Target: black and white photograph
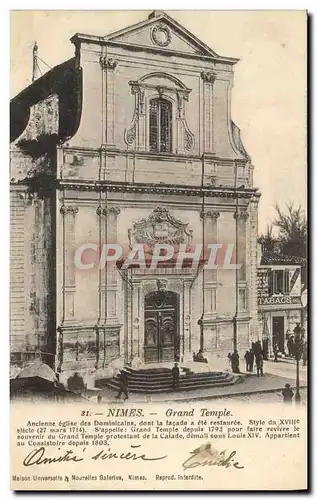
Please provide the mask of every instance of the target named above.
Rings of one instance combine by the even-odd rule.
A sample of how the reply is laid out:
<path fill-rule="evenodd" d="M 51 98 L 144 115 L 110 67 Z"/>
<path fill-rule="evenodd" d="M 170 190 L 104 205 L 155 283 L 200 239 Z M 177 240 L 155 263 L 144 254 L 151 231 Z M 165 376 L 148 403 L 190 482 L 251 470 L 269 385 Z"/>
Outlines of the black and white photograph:
<path fill-rule="evenodd" d="M 182 489 L 187 469 L 195 467 L 196 478 L 189 478 L 190 489 L 213 488 L 199 473 L 208 474 L 208 465 L 220 470 L 221 488 L 249 488 L 243 463 L 245 447 L 268 446 L 306 449 L 305 429 L 309 359 L 307 250 L 306 53 L 307 12 L 303 11 L 51 11 L 11 11 L 10 190 L 10 393 L 12 409 L 19 408 L 19 435 L 38 425 L 50 443 L 59 420 L 81 415 L 67 430 L 76 445 L 54 460 L 50 446 L 37 447 L 37 441 L 13 444 L 16 468 L 11 481 L 12 489 L 167 489 Z M 114 464 L 121 479 L 75 479 L 71 470 L 93 448 L 95 461 L 115 456 L 106 428 L 112 417 L 122 418 L 128 445 L 137 450 L 133 460 L 159 460 L 153 468 L 160 474 L 168 447 L 188 439 L 194 455 L 182 457 L 182 473 L 170 472 L 164 484 L 143 471 L 138 481 L 121 476 L 120 464 Z M 303 454 L 295 475 L 288 485 L 279 476 L 262 486 L 260 471 L 252 486 L 264 489 L 304 489 L 306 462 Z M 99 448 L 83 436 L 83 419 L 94 418 L 95 438 L 107 445 Z M 44 483 L 34 475 L 44 473 L 44 463 L 71 462 L 45 469 L 62 477 Z M 140 452 L 145 433 L 157 440 L 150 459 Z M 230 486 L 224 484 L 227 467 L 237 475 Z M 223 426 L 204 418 L 215 414 L 224 419 Z M 267 466 L 269 478 L 281 454 Z M 159 422 L 155 408 L 160 407 L 165 417 Z M 44 408 L 42 413 L 32 414 L 32 407 Z M 181 429 L 171 436 L 173 424 Z M 235 404 L 243 417 L 235 417 Z"/>

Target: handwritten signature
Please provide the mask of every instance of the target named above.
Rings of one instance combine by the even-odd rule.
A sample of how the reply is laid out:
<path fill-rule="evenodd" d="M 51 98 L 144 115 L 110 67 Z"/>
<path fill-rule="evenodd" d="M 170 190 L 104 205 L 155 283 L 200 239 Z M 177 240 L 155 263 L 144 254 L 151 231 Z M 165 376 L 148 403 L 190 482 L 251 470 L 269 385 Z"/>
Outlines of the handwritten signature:
<path fill-rule="evenodd" d="M 84 461 L 87 457 L 81 456 L 76 451 L 77 455 L 70 449 L 64 453 L 57 456 L 47 456 L 45 447 L 41 447 L 32 451 L 23 459 L 23 465 L 27 467 L 34 465 L 49 465 L 53 463 L 76 462 Z M 91 460 L 110 460 L 114 459 L 127 460 L 131 460 L 156 461 L 165 459 L 167 455 L 162 456 L 150 457 L 144 453 L 140 454 L 134 452 L 128 451 L 118 454 L 116 452 L 112 452 L 109 447 L 107 451 L 103 450 L 92 456 L 88 457 Z M 129 445 L 132 450 L 140 448 L 142 445 Z M 86 450 L 84 447 L 83 454 Z"/>
<path fill-rule="evenodd" d="M 184 470 L 193 468 L 201 466 L 216 466 L 228 468 L 233 467 L 237 469 L 242 469 L 245 467 L 241 465 L 237 462 L 235 457 L 237 452 L 234 450 L 229 453 L 225 450 L 219 451 L 212 447 L 210 443 L 207 443 L 197 448 L 190 453 L 190 457 L 182 463 L 183 468 Z"/>

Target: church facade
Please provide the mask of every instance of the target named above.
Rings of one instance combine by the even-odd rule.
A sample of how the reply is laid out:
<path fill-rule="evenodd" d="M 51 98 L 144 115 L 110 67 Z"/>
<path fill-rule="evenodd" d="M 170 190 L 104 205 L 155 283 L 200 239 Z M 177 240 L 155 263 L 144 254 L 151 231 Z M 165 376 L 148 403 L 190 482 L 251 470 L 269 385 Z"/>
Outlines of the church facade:
<path fill-rule="evenodd" d="M 251 160 L 243 146 L 238 127 L 232 122 L 230 98 L 233 86 L 233 69 L 238 60 L 217 54 L 165 13 L 154 11 L 146 20 L 104 37 L 76 34 L 71 39 L 75 49 L 75 56 L 37 79 L 11 101 L 11 365 L 17 370 L 39 355 L 58 372 L 105 367 L 117 360 L 130 365 L 136 358 L 143 364 L 178 360 L 186 363 L 200 348 L 208 355 L 225 356 L 236 347 L 243 352 L 258 336 L 257 268 L 257 225 L 259 194 L 253 184 Z M 192 254 L 196 245 L 219 244 L 226 248 L 234 246 L 239 269 L 234 270 L 221 265 L 208 270 L 201 258 L 196 266 L 186 265 L 178 267 L 167 261 L 156 267 L 150 265 L 125 267 L 118 260 L 88 267 L 90 251 L 96 256 L 104 244 L 118 244 L 127 252 L 136 245 L 145 245 L 147 257 L 153 255 L 155 244 L 172 245 L 178 252 L 181 244 Z M 81 266 L 75 266 L 74 255 L 84 245 L 90 250 L 81 256 Z"/>

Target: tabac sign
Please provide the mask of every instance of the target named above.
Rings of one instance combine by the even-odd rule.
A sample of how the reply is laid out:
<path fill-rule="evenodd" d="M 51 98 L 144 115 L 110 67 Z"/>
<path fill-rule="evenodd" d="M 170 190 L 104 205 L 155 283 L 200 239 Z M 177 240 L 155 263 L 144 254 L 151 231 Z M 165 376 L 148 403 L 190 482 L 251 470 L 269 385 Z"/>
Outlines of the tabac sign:
<path fill-rule="evenodd" d="M 282 295 L 278 296 L 258 297 L 258 305 L 289 305 L 294 304 L 301 305 L 301 298 L 298 296 L 293 296 Z"/>

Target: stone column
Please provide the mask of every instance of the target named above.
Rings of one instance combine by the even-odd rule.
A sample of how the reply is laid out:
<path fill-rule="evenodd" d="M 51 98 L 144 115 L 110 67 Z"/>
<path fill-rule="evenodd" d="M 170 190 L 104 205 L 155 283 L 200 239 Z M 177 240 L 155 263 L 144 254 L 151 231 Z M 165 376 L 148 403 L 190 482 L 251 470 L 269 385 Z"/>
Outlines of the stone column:
<path fill-rule="evenodd" d="M 79 211 L 78 207 L 62 205 L 60 211 L 63 217 L 63 296 L 63 323 L 72 323 L 75 319 L 75 273 L 74 261 L 75 243 L 75 227 L 76 215 Z"/>
<path fill-rule="evenodd" d="M 216 78 L 216 74 L 210 71 L 204 71 L 200 74 L 203 81 L 203 125 L 203 153 L 213 153 L 213 85 Z"/>
<path fill-rule="evenodd" d="M 136 281 L 133 282 L 132 299 L 132 354 L 131 352 L 132 357 L 143 358 L 142 353 L 142 347 L 140 344 L 141 341 L 140 336 L 140 304 L 141 306 L 140 299 L 140 293 L 141 283 Z"/>
<path fill-rule="evenodd" d="M 184 310 L 183 319 L 183 340 L 180 351 L 180 359 L 184 361 L 188 360 L 192 361 L 192 350 L 191 327 L 191 313 L 192 315 L 191 306 L 191 280 L 185 278 L 183 281 L 183 312 Z"/>
<path fill-rule="evenodd" d="M 217 284 L 218 274 L 217 269 L 204 269 L 204 308 L 205 314 L 207 314 L 215 316 L 217 311 L 217 299 L 216 295 L 217 289 Z M 201 212 L 201 217 L 203 221 L 204 227 L 204 243 L 206 250 L 208 244 L 218 244 L 218 233 L 217 222 L 220 215 L 218 211 L 207 210 Z M 208 258 L 211 251 L 210 248 L 207 252 Z"/>
<path fill-rule="evenodd" d="M 236 255 L 238 260 L 237 264 L 242 264 L 238 272 L 238 282 L 246 282 L 246 250 L 247 236 L 246 225 L 249 215 L 247 211 L 237 211 L 233 214 L 236 221 L 237 241 Z"/>
<path fill-rule="evenodd" d="M 108 146 L 114 146 L 115 141 L 114 138 L 115 111 L 114 90 L 114 71 L 117 66 L 118 62 L 106 56 L 101 56 L 100 60 L 100 64 L 103 72 L 103 81 L 102 85 L 103 93 L 103 135 L 102 142 Z"/>
<path fill-rule="evenodd" d="M 133 323 L 132 319 L 133 309 L 133 286 L 130 275 L 130 271 L 129 269 L 125 271 L 127 280 L 124 281 L 124 344 L 124 360 L 125 364 L 131 364 L 132 360 L 133 352 Z"/>
<path fill-rule="evenodd" d="M 248 212 L 245 210 L 234 212 L 234 217 L 236 221 L 236 248 L 237 264 L 241 265 L 236 274 L 237 279 L 236 292 L 238 294 L 237 301 L 237 306 L 235 321 L 234 340 L 234 344 L 237 344 L 238 348 L 242 350 L 246 349 L 250 343 L 249 320 L 247 319 L 248 301 L 248 289 L 246 279 L 247 251 L 247 220 L 249 216 Z"/>
<path fill-rule="evenodd" d="M 257 323 L 258 309 L 257 284 L 257 246 L 258 224 L 258 204 L 259 198 L 255 197 L 250 200 L 250 213 L 249 236 L 249 243 L 250 247 L 248 253 L 250 261 L 248 264 L 249 274 L 248 283 L 249 281 L 249 291 L 250 289 L 248 300 L 249 311 L 251 319 L 251 336 L 253 339 L 257 339 L 258 333 L 258 327 Z"/>
<path fill-rule="evenodd" d="M 117 323 L 117 298 L 118 276 L 118 272 L 117 267 L 115 262 L 106 262 L 106 288 L 107 292 L 106 305 L 106 310 L 105 323 L 111 323 L 114 319 Z M 104 243 L 111 244 L 117 244 L 117 218 L 120 213 L 120 209 L 117 207 L 111 207 L 104 210 L 107 218 L 106 225 L 106 233 L 107 241 Z"/>
<path fill-rule="evenodd" d="M 119 357 L 120 353 L 120 330 L 122 325 L 120 324 L 118 316 L 118 306 L 117 302 L 118 286 L 118 270 L 115 262 L 106 262 L 105 267 L 105 276 L 104 315 L 103 319 L 104 329 L 105 363 L 109 363 L 110 361 Z M 109 244 L 117 244 L 117 218 L 120 213 L 120 209 L 117 207 L 104 208 L 105 219 L 106 223 L 105 230 L 105 239 L 104 243 Z"/>
<path fill-rule="evenodd" d="M 201 348 L 209 352 L 214 351 L 217 347 L 217 328 L 216 324 L 217 308 L 217 282 L 218 276 L 217 269 L 207 269 L 203 268 L 204 298 L 204 312 L 201 323 L 202 334 L 201 343 Z M 204 245 L 206 250 L 208 244 L 216 244 L 218 239 L 217 222 L 220 215 L 219 211 L 205 210 L 200 215 L 203 222 L 204 238 Z M 209 258 L 210 252 L 213 250 L 209 249 L 204 255 Z"/>
<path fill-rule="evenodd" d="M 106 314 L 106 267 L 104 266 L 99 269 L 99 305 L 98 324 L 102 324 Z M 103 247 L 106 242 L 106 210 L 99 205 L 96 210 L 96 214 L 98 215 L 99 219 L 99 247 L 100 257 Z"/>

